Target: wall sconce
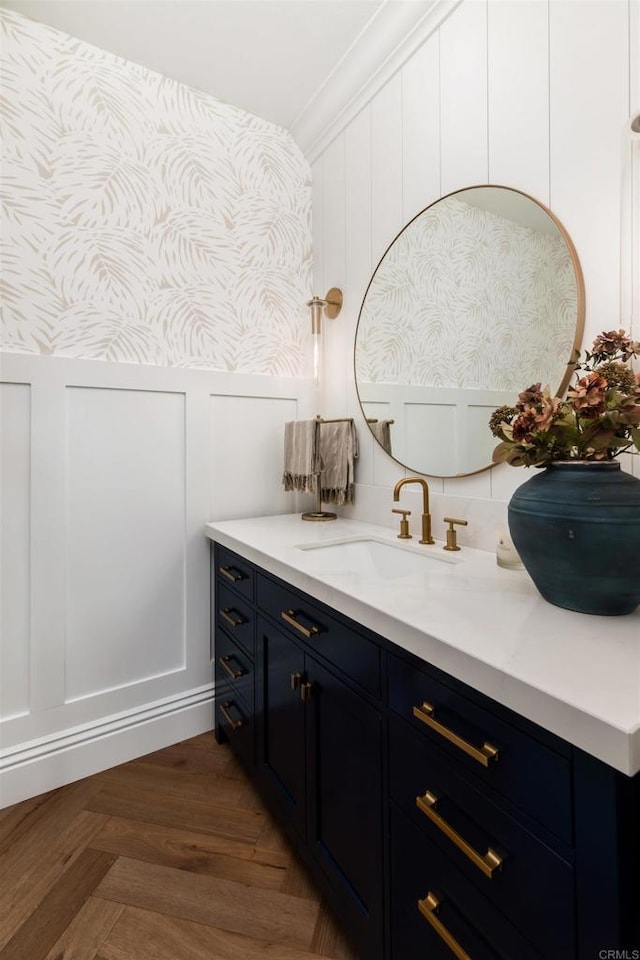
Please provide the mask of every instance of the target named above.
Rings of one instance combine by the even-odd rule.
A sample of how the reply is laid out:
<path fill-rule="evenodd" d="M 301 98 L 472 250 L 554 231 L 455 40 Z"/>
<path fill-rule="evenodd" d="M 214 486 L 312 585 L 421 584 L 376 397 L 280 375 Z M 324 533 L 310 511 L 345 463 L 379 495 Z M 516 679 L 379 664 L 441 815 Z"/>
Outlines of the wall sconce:
<path fill-rule="evenodd" d="M 313 351 L 313 375 L 314 385 L 318 386 L 321 378 L 322 368 L 322 313 L 328 318 L 333 319 L 339 315 L 343 302 L 343 294 L 339 288 L 331 288 L 327 293 L 324 300 L 314 295 L 307 305 L 311 310 L 312 337 Z"/>

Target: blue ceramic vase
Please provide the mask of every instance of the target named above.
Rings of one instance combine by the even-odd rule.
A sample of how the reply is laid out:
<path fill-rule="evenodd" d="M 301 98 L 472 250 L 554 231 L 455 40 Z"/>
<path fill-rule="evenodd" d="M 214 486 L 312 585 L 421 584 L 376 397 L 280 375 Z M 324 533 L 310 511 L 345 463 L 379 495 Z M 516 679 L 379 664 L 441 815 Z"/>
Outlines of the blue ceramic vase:
<path fill-rule="evenodd" d="M 621 470 L 619 462 L 564 461 L 551 464 L 517 489 L 509 503 L 508 518 L 512 539 L 525 567 L 542 596 L 553 605 L 584 613 L 612 616 L 632 613 L 640 603 L 640 480 Z"/>

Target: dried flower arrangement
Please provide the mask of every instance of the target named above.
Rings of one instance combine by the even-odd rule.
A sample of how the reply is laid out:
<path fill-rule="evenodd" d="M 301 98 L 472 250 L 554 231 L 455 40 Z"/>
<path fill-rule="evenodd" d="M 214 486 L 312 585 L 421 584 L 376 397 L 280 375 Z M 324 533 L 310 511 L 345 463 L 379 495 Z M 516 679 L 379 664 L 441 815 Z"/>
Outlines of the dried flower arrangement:
<path fill-rule="evenodd" d="M 581 363 L 579 352 L 573 362 L 577 372 L 576 381 L 570 386 L 564 399 L 550 395 L 549 388 L 537 383 L 521 392 L 515 406 L 501 406 L 494 411 L 489 422 L 491 431 L 500 441 L 493 454 L 494 462 L 506 462 L 513 466 L 531 466 L 544 467 L 553 462 L 570 460 L 607 461 L 626 451 L 640 452 L 640 373 L 634 373 L 631 366 L 632 358 L 640 356 L 640 342 L 632 341 L 624 330 L 601 332 Z"/>

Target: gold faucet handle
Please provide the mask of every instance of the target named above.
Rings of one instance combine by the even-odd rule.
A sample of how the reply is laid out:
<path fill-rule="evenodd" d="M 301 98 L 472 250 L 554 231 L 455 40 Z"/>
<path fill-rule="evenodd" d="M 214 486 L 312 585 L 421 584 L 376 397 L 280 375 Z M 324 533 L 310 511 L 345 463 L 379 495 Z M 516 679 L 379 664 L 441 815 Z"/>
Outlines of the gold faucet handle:
<path fill-rule="evenodd" d="M 449 524 L 449 527 L 446 533 L 446 543 L 443 549 L 447 551 L 458 551 L 461 549 L 457 542 L 457 534 L 454 525 L 458 525 L 467 526 L 469 521 L 450 517 L 444 517 L 444 522 Z"/>
<path fill-rule="evenodd" d="M 409 532 L 409 524 L 407 517 L 411 515 L 411 510 L 396 509 L 392 509 L 392 513 L 401 514 L 402 518 L 400 522 L 400 533 L 397 535 L 399 539 L 410 539 L 413 537 Z"/>

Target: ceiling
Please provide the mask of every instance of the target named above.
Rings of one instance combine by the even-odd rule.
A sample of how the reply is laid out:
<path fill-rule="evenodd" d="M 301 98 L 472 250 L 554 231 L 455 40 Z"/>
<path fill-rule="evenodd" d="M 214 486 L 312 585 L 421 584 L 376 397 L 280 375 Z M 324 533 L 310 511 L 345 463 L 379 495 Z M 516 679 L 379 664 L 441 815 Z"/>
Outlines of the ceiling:
<path fill-rule="evenodd" d="M 387 8 L 428 8 L 430 4 L 415 0 L 0 0 L 0 6 L 6 7 L 240 107 L 290 129 L 364 30 Z"/>

